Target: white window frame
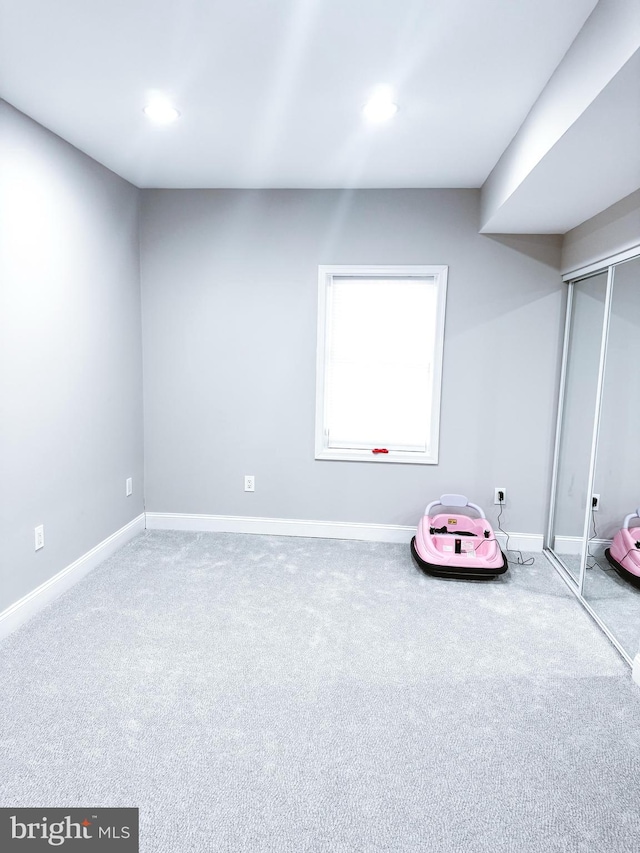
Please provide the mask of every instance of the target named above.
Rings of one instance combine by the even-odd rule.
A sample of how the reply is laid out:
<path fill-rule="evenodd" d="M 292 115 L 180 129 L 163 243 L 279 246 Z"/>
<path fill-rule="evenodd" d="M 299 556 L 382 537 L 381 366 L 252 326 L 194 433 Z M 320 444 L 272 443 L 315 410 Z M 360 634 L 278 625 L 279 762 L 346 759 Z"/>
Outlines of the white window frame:
<path fill-rule="evenodd" d="M 319 265 L 318 270 L 318 316 L 316 386 L 315 458 L 319 460 L 364 461 L 380 464 L 400 463 L 417 464 L 437 464 L 439 456 L 439 433 L 446 298 L 448 265 Z M 372 278 L 401 277 L 433 277 L 437 288 L 436 339 L 433 366 L 433 388 L 431 421 L 429 425 L 431 445 L 426 452 L 391 450 L 387 453 L 373 454 L 371 449 L 336 448 L 328 446 L 328 431 L 325 424 L 325 404 L 327 393 L 326 382 L 329 327 L 329 289 L 334 276 L 339 277 Z"/>

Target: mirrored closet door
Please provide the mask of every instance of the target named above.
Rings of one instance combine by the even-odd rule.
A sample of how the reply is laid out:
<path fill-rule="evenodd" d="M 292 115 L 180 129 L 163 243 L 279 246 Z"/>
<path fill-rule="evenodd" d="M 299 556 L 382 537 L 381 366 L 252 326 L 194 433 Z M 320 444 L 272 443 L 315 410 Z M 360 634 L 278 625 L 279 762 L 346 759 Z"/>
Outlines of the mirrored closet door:
<path fill-rule="evenodd" d="M 602 346 L 607 286 L 607 272 L 569 284 L 563 379 L 561 393 L 555 491 L 552 501 L 552 525 L 550 546 L 561 560 L 575 582 L 579 583 L 590 465 L 595 423 L 599 370 Z"/>
<path fill-rule="evenodd" d="M 640 432 L 640 383 L 636 380 L 640 361 L 640 252 L 630 252 L 601 269 L 592 269 L 568 282 L 567 310 L 550 515 L 547 543 L 549 555 L 590 612 L 629 662 L 640 650 L 640 516 L 640 460 L 637 449 Z"/>
<path fill-rule="evenodd" d="M 591 513 L 586 564 L 582 594 L 598 617 L 615 637 L 631 658 L 638 652 L 640 643 L 640 546 L 640 517 L 629 518 L 627 533 L 620 533 L 626 518 L 640 508 L 640 386 L 638 379 L 640 369 L 640 258 L 614 266 L 598 440 L 593 489 L 597 502 Z"/>

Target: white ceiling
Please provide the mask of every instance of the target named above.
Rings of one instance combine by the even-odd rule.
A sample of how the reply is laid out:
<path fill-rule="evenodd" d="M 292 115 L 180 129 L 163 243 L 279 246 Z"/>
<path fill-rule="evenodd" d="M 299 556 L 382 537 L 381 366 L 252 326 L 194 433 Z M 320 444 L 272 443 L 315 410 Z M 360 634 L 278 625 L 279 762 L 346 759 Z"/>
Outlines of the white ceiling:
<path fill-rule="evenodd" d="M 593 0 L 213 0 L 0 0 L 0 96 L 134 184 L 148 187 L 480 187 L 525 118 L 529 110 L 594 7 Z M 396 87 L 399 113 L 388 125 L 373 127 L 364 124 L 360 109 L 371 89 L 382 82 Z M 172 126 L 161 128 L 150 125 L 141 110 L 153 89 L 170 94 L 183 116 Z"/>

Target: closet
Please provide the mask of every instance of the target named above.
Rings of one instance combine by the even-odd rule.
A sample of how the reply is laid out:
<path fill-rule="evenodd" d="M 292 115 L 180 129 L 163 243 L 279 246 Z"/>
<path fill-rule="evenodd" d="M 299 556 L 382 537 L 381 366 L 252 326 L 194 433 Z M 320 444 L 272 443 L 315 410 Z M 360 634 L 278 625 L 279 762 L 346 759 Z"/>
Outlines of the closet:
<path fill-rule="evenodd" d="M 568 286 L 565 330 L 546 553 L 629 664 L 640 649 L 640 589 L 621 576 L 604 554 L 626 517 L 640 506 L 640 277 L 640 247 L 564 277 Z"/>

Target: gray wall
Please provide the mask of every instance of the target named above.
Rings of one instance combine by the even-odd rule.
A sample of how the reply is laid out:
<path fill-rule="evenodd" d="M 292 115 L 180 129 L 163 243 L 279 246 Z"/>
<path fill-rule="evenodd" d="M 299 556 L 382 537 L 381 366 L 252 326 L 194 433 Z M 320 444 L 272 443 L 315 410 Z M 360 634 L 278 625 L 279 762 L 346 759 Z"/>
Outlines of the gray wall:
<path fill-rule="evenodd" d="M 562 272 L 569 272 L 631 248 L 640 245 L 640 189 L 565 234 L 562 251 Z"/>
<path fill-rule="evenodd" d="M 144 341 L 146 502 L 148 511 L 238 515 L 415 525 L 427 501 L 446 491 L 461 491 L 493 511 L 493 486 L 506 486 L 509 500 L 502 522 L 508 530 L 538 533 L 544 530 L 553 432 L 564 290 L 559 277 L 560 239 L 549 237 L 479 235 L 479 190 L 251 191 L 215 190 L 144 190 L 143 195 L 141 255 Z M 322 263 L 409 264 L 449 264 L 449 280 L 444 361 L 440 465 L 430 466 L 314 461 L 317 265 Z M 243 493 L 243 474 L 256 475 L 256 493 Z"/>
<path fill-rule="evenodd" d="M 0 101 L 0 543 L 0 611 L 85 553 L 143 511 L 142 393 L 137 190 L 4 102 Z M 45 549 L 34 552 L 34 526 L 45 524 Z M 125 498 L 125 478 L 134 477 L 134 496 Z"/>

